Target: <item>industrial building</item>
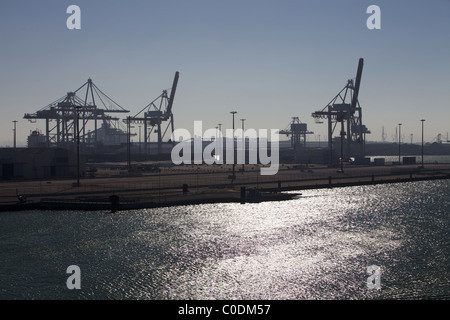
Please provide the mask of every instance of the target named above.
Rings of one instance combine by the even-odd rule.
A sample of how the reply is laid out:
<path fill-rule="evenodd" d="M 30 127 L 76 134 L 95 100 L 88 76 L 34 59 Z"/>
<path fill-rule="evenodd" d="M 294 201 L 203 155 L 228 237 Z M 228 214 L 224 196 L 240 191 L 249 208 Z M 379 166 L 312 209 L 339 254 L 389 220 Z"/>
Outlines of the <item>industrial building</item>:
<path fill-rule="evenodd" d="M 77 177 L 77 155 L 73 151 L 62 148 L 0 148 L 0 177 L 2 180 L 15 179 L 41 179 L 63 177 Z M 85 169 L 84 165 L 85 161 L 80 161 L 80 173 L 84 172 Z"/>

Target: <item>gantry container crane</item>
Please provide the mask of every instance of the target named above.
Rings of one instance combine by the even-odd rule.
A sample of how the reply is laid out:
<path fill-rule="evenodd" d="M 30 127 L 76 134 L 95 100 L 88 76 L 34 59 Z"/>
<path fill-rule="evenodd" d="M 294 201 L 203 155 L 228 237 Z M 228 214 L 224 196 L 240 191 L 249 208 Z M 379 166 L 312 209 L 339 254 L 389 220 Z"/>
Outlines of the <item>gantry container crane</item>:
<path fill-rule="evenodd" d="M 73 92 L 69 92 L 61 98 L 32 114 L 26 113 L 23 119 L 27 119 L 31 122 L 35 122 L 39 119 L 45 120 L 46 126 L 45 132 L 47 147 L 54 146 L 69 148 L 75 144 L 77 137 L 82 143 L 86 143 L 88 136 L 86 132 L 87 126 L 90 121 L 94 121 L 94 135 L 93 142 L 96 147 L 97 143 L 97 137 L 98 121 L 107 122 L 110 126 L 113 121 L 117 121 L 117 128 L 119 118 L 108 115 L 110 113 L 128 113 L 129 111 L 123 108 L 98 88 L 90 78 L 83 85 Z M 98 103 L 104 107 L 100 108 L 97 104 Z M 53 120 L 55 124 L 52 125 Z"/>
<path fill-rule="evenodd" d="M 178 70 L 175 74 L 169 97 L 168 90 L 163 90 L 162 94 L 152 101 L 134 116 L 130 116 L 123 120 L 128 125 L 128 133 L 130 130 L 131 123 L 139 124 L 143 124 L 144 128 L 144 153 L 148 155 L 148 148 L 151 136 L 151 135 L 156 133 L 157 137 L 158 150 L 158 154 L 162 154 L 162 144 L 169 128 L 171 128 L 170 137 L 174 130 L 174 116 L 172 110 L 174 100 L 179 77 L 179 73 Z M 162 125 L 164 121 L 168 124 L 162 132 Z"/>
<path fill-rule="evenodd" d="M 281 130 L 277 133 L 282 134 L 284 134 L 289 137 L 290 135 L 291 141 L 291 146 L 294 150 L 295 149 L 300 146 L 306 147 L 306 135 L 309 134 L 313 134 L 313 132 L 309 131 L 308 131 L 306 123 L 302 123 L 299 119 L 299 117 L 292 117 L 292 122 L 283 130 Z"/>
<path fill-rule="evenodd" d="M 371 132 L 362 123 L 362 110 L 358 100 L 360 85 L 364 61 L 361 57 L 359 60 L 355 83 L 351 78 L 347 83 L 345 87 L 321 110 L 313 113 L 311 116 L 317 120 L 326 119 L 328 123 L 328 147 L 332 151 L 333 143 L 333 134 L 338 123 L 342 124 L 340 133 L 341 139 L 341 160 L 347 159 L 351 157 L 364 157 L 365 153 L 365 135 Z"/>

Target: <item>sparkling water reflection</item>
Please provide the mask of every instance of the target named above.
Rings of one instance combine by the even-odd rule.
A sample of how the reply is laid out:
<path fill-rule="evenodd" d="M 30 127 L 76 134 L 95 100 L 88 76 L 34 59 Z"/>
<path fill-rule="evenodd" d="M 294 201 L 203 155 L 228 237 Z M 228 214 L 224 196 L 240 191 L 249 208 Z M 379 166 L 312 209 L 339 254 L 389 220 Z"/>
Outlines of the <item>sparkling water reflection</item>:
<path fill-rule="evenodd" d="M 448 240 L 449 181 L 434 181 L 305 191 L 297 200 L 255 204 L 212 204 L 120 212 L 113 214 L 105 212 L 24 212 L 4 213 L 0 214 L 0 286 L 2 299 L 346 299 L 449 298 Z M 81 268 L 81 290 L 66 289 L 66 267 L 76 264 Z M 367 268 L 371 265 L 381 266 L 381 290 L 367 289 Z"/>

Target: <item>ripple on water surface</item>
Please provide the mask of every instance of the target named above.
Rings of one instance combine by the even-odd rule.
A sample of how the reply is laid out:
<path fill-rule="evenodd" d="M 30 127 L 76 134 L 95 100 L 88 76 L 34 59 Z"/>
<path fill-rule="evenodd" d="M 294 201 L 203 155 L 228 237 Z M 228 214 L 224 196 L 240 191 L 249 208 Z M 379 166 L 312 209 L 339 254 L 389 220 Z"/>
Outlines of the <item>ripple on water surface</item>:
<path fill-rule="evenodd" d="M 297 200 L 254 204 L 211 204 L 130 211 L 111 214 L 104 212 L 31 212 L 3 213 L 0 217 L 0 253 L 3 264 L 0 270 L 1 298 L 73 299 L 325 299 L 420 298 L 449 298 L 448 241 L 449 181 L 433 181 L 304 191 Z M 82 290 L 70 291 L 65 286 L 67 265 L 78 264 L 82 271 Z M 371 265 L 381 266 L 381 290 L 368 290 L 367 285 L 367 268 Z"/>

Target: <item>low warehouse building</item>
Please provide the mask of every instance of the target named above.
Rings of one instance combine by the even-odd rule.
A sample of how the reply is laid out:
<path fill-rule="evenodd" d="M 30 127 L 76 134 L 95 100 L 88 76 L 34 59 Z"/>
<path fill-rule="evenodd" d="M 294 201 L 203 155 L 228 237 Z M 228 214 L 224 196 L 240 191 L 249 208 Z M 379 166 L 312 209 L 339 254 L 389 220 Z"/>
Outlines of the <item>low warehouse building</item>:
<path fill-rule="evenodd" d="M 73 177 L 77 176 L 77 153 L 66 149 L 58 148 L 4 148 L 0 150 L 0 179 L 6 180 L 19 178 L 26 179 L 31 179 L 65 177 Z M 84 159 L 80 156 L 80 173 L 84 173 Z"/>

